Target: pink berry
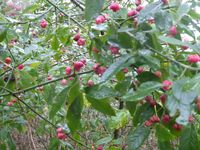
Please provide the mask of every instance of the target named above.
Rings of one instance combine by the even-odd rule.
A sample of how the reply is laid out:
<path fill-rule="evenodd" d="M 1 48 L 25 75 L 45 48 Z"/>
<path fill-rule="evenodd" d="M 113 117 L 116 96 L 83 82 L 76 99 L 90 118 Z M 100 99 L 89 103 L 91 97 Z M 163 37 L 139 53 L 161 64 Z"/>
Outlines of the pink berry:
<path fill-rule="evenodd" d="M 154 115 L 150 118 L 150 120 L 153 124 L 154 123 L 160 122 L 160 118 L 158 116 Z"/>
<path fill-rule="evenodd" d="M 194 118 L 191 114 L 188 119 L 188 120 L 190 123 L 194 122 Z"/>
<path fill-rule="evenodd" d="M 160 71 L 156 71 L 155 73 L 154 71 L 155 76 L 158 76 L 156 77 L 161 78 L 162 74 Z"/>
<path fill-rule="evenodd" d="M 97 150 L 103 150 L 103 146 L 102 145 L 98 145 Z"/>
<path fill-rule="evenodd" d="M 102 15 L 101 15 L 97 17 L 95 21 L 96 21 L 96 24 L 101 24 L 105 22 L 106 20 L 106 18 Z"/>
<path fill-rule="evenodd" d="M 86 41 L 84 40 L 86 39 L 81 38 L 77 41 L 77 45 L 82 46 L 84 46 Z"/>
<path fill-rule="evenodd" d="M 169 90 L 170 90 L 171 87 L 173 83 L 172 82 L 168 80 L 164 80 L 162 84 L 163 84 L 162 89 L 166 91 Z"/>
<path fill-rule="evenodd" d="M 174 129 L 178 131 L 181 131 L 183 128 L 183 126 L 179 124 L 175 123 L 173 126 Z"/>
<path fill-rule="evenodd" d="M 190 55 L 187 57 L 187 61 L 190 63 L 196 63 L 200 61 L 200 56 L 196 54 L 192 54 L 194 55 Z"/>
<path fill-rule="evenodd" d="M 48 81 L 52 80 L 52 76 L 50 75 L 48 75 L 47 80 L 50 80 Z"/>
<path fill-rule="evenodd" d="M 40 25 L 42 28 L 46 28 L 47 24 L 48 24 L 46 20 L 44 18 L 42 21 L 41 19 Z"/>
<path fill-rule="evenodd" d="M 140 5 L 138 6 L 137 6 L 136 10 L 139 12 L 143 9 L 145 8 L 141 5 Z"/>
<path fill-rule="evenodd" d="M 22 10 L 22 7 L 20 5 L 16 5 L 15 8 L 16 11 L 18 11 Z"/>
<path fill-rule="evenodd" d="M 141 5 L 141 0 L 135 0 L 135 5 L 138 5 L 136 6 Z"/>
<path fill-rule="evenodd" d="M 13 102 L 9 102 L 8 101 L 7 106 L 12 106 L 13 104 Z"/>
<path fill-rule="evenodd" d="M 99 50 L 95 47 L 92 49 L 94 53 L 99 53 Z"/>
<path fill-rule="evenodd" d="M 168 4 L 168 0 L 162 0 L 163 4 L 166 5 Z"/>
<path fill-rule="evenodd" d="M 182 38 L 183 42 L 188 42 L 190 40 L 186 37 Z M 190 47 L 186 46 L 181 46 L 182 51 L 183 50 L 186 50 Z"/>
<path fill-rule="evenodd" d="M 98 68 L 100 69 L 98 71 L 100 76 L 103 75 L 107 68 L 102 66 Z"/>
<path fill-rule="evenodd" d="M 24 68 L 23 64 L 19 64 L 21 65 L 18 65 L 18 69 L 21 70 Z"/>
<path fill-rule="evenodd" d="M 124 73 L 128 73 L 129 69 L 128 71 L 128 68 L 124 68 L 123 71 Z"/>
<path fill-rule="evenodd" d="M 74 63 L 74 68 L 77 72 L 81 71 L 79 70 L 85 65 L 80 61 L 78 61 Z"/>
<path fill-rule="evenodd" d="M 163 123 L 169 123 L 170 121 L 170 116 L 168 114 L 164 114 L 162 117 L 162 118 Z"/>
<path fill-rule="evenodd" d="M 15 99 L 14 97 L 11 102 L 14 103 L 18 102 L 17 101 L 16 97 Z"/>
<path fill-rule="evenodd" d="M 72 70 L 71 67 L 68 66 L 68 68 L 67 66 L 65 70 L 66 74 L 66 75 L 70 75 Z"/>
<path fill-rule="evenodd" d="M 177 35 L 177 29 L 175 25 L 171 27 L 169 31 L 169 35 L 173 37 Z"/>
<path fill-rule="evenodd" d="M 117 3 L 112 3 L 109 8 L 114 12 L 116 12 L 120 10 L 121 9 L 119 4 Z"/>
<path fill-rule="evenodd" d="M 139 75 L 140 74 L 143 72 L 144 72 L 144 68 L 142 67 L 138 67 L 136 71 Z"/>
<path fill-rule="evenodd" d="M 148 120 L 144 122 L 144 125 L 147 127 L 149 127 L 153 125 L 153 123 L 149 120 Z"/>
<path fill-rule="evenodd" d="M 134 16 L 138 14 L 138 12 L 134 9 L 135 10 L 130 10 L 127 15 L 129 16 L 127 17 L 131 17 Z"/>
<path fill-rule="evenodd" d="M 62 140 L 66 139 L 66 137 L 65 133 L 57 133 L 57 138 Z"/>
<path fill-rule="evenodd" d="M 7 6 L 13 9 L 15 8 L 15 3 L 11 1 L 9 1 L 5 4 L 7 4 Z"/>
<path fill-rule="evenodd" d="M 109 51 L 110 49 L 111 53 L 115 55 L 115 54 L 119 54 L 119 52 L 120 48 L 115 46 L 110 46 Z"/>
<path fill-rule="evenodd" d="M 56 131 L 58 132 L 56 133 L 62 133 L 63 131 L 64 130 L 60 127 L 59 128 L 58 127 Z"/>
<path fill-rule="evenodd" d="M 71 82 L 74 78 L 75 77 L 69 77 L 69 79 Z"/>
<path fill-rule="evenodd" d="M 92 87 L 94 84 L 95 83 L 91 80 L 88 80 L 87 85 L 88 87 Z"/>
<path fill-rule="evenodd" d="M 80 38 L 80 33 L 76 33 L 78 34 L 74 35 L 74 39 L 73 37 L 74 41 L 78 41 Z"/>
<path fill-rule="evenodd" d="M 164 94 L 160 96 L 160 101 L 161 99 L 162 104 L 164 104 L 167 98 L 167 96 L 168 95 Z"/>
<path fill-rule="evenodd" d="M 66 79 L 62 79 L 60 82 L 61 85 L 64 86 L 67 84 L 67 80 Z"/>

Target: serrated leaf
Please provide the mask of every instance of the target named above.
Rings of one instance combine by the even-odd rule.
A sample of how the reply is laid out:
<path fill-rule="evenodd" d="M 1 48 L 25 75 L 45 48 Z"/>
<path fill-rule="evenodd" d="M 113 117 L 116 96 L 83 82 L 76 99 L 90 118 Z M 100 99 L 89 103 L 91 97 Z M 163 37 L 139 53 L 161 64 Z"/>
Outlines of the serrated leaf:
<path fill-rule="evenodd" d="M 123 101 L 136 101 L 140 100 L 149 94 L 162 86 L 159 82 L 149 81 L 150 82 L 145 82 L 140 85 L 140 87 L 136 90 L 138 91 L 133 91 L 128 93 L 124 96 L 123 97 Z"/>
<path fill-rule="evenodd" d="M 129 61 L 132 57 L 133 56 L 125 55 L 123 56 L 119 59 L 119 60 L 112 64 L 110 66 L 103 75 L 100 80 L 101 84 L 102 83 L 106 81 L 112 77 L 119 71 L 125 67 L 127 67 L 127 64 L 128 66 L 130 62 Z"/>
<path fill-rule="evenodd" d="M 85 17 L 87 21 L 89 21 L 93 19 L 94 19 L 94 17 L 98 15 L 101 11 L 103 7 L 104 3 L 105 0 L 86 0 L 85 5 Z"/>
<path fill-rule="evenodd" d="M 164 126 L 160 124 L 156 126 L 156 134 L 157 138 L 161 141 L 169 141 L 174 139 L 175 137 L 170 131 L 169 129 L 168 129 Z"/>
<path fill-rule="evenodd" d="M 79 93 L 75 98 L 72 103 L 69 107 L 67 113 L 66 120 L 67 118 L 67 124 L 71 132 L 74 133 L 79 127 L 80 129 L 81 124 L 80 119 L 81 119 L 81 115 L 83 107 L 83 98 L 81 93 Z"/>
<path fill-rule="evenodd" d="M 199 137 L 197 135 L 197 131 L 195 129 L 194 125 L 189 125 L 191 126 L 186 127 L 182 133 L 181 137 L 180 138 L 179 150 L 200 150 L 200 144 Z"/>
<path fill-rule="evenodd" d="M 98 99 L 90 98 L 92 97 L 86 95 L 87 100 L 90 102 L 92 107 L 98 111 L 104 114 L 111 116 L 115 116 L 115 112 L 111 105 L 110 104 L 109 99 Z"/>
<path fill-rule="evenodd" d="M 150 133 L 150 129 L 147 127 L 142 126 L 138 126 L 135 130 L 131 131 L 128 136 L 128 142 L 127 140 L 128 145 L 128 149 L 126 150 L 137 150 L 144 142 L 148 137 Z"/>
<path fill-rule="evenodd" d="M 53 105 L 52 103 L 52 107 L 50 111 L 49 116 L 51 118 L 53 118 L 59 110 L 65 103 L 67 99 L 68 95 L 69 87 L 64 88 L 57 96 L 56 95 Z"/>

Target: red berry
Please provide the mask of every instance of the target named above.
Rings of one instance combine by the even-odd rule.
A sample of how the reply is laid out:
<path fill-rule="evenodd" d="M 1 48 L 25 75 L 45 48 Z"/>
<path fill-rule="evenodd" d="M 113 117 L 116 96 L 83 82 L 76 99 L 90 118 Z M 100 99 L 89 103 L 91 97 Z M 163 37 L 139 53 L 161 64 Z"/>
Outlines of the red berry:
<path fill-rule="evenodd" d="M 129 16 L 127 17 L 131 17 L 134 16 L 138 14 L 138 12 L 134 9 L 135 10 L 130 10 L 127 15 Z"/>
<path fill-rule="evenodd" d="M 19 64 L 21 65 L 18 65 L 18 69 L 21 70 L 24 68 L 23 64 Z"/>
<path fill-rule="evenodd" d="M 44 18 L 42 21 L 41 19 L 40 25 L 42 28 L 46 28 L 47 24 L 48 24 L 46 20 Z"/>
<path fill-rule="evenodd" d="M 183 128 L 183 126 L 179 124 L 175 123 L 173 126 L 174 129 L 178 131 L 181 131 Z"/>
<path fill-rule="evenodd" d="M 88 87 L 92 87 L 94 84 L 95 83 L 91 80 L 88 80 L 87 85 Z"/>
<path fill-rule="evenodd" d="M 120 48 L 115 46 L 110 46 L 109 50 L 110 50 L 112 54 L 119 54 L 119 52 Z"/>
<path fill-rule="evenodd" d="M 66 79 L 62 79 L 60 82 L 61 85 L 64 86 L 67 84 L 67 80 Z"/>
<path fill-rule="evenodd" d="M 151 96 L 146 96 L 144 99 L 148 102 L 152 101 L 153 99 L 153 97 Z"/>
<path fill-rule="evenodd" d="M 170 119 L 170 116 L 168 114 L 164 114 L 162 117 L 163 124 L 164 123 L 169 123 Z"/>
<path fill-rule="evenodd" d="M 156 77 L 161 78 L 162 74 L 160 71 L 156 71 L 155 73 L 154 71 L 155 76 L 158 76 Z"/>
<path fill-rule="evenodd" d="M 48 75 L 47 80 L 50 80 L 48 81 L 52 80 L 52 76 L 50 75 Z"/>
<path fill-rule="evenodd" d="M 200 61 L 200 56 L 196 54 L 192 55 L 190 55 L 187 57 L 187 61 L 190 63 L 196 63 Z"/>
<path fill-rule="evenodd" d="M 74 35 L 74 39 L 73 37 L 74 41 L 78 41 L 80 38 L 80 33 L 76 33 L 78 34 Z"/>
<path fill-rule="evenodd" d="M 160 101 L 161 99 L 162 104 L 164 104 L 167 98 L 167 96 L 168 95 L 164 94 L 160 96 Z"/>
<path fill-rule="evenodd" d="M 149 102 L 151 106 L 156 106 L 156 101 L 154 100 L 152 100 Z"/>
<path fill-rule="evenodd" d="M 150 120 L 153 124 L 154 123 L 160 122 L 160 118 L 158 116 L 154 115 L 150 118 Z"/>
<path fill-rule="evenodd" d="M 123 71 L 124 73 L 128 73 L 129 72 L 128 68 L 124 68 Z"/>
<path fill-rule="evenodd" d="M 170 90 L 171 87 L 173 83 L 172 82 L 168 80 L 164 80 L 162 84 L 163 84 L 162 89 L 166 91 L 169 90 Z"/>
<path fill-rule="evenodd" d="M 75 77 L 70 77 L 69 79 L 71 82 L 74 78 Z"/>
<path fill-rule="evenodd" d="M 15 99 L 14 97 L 11 102 L 14 103 L 18 102 L 17 101 L 16 97 Z"/>
<path fill-rule="evenodd" d="M 135 0 L 135 4 L 138 6 L 139 5 L 141 5 L 141 0 Z"/>
<path fill-rule="evenodd" d="M 13 104 L 13 102 L 9 102 L 8 101 L 7 106 L 12 106 Z"/>
<path fill-rule="evenodd" d="M 162 0 L 163 4 L 166 5 L 168 4 L 168 0 Z"/>
<path fill-rule="evenodd" d="M 120 10 L 120 5 L 117 3 L 112 3 L 109 8 L 114 12 L 116 12 Z"/>
<path fill-rule="evenodd" d="M 139 7 L 138 5 L 136 9 L 139 13 L 144 7 L 142 5 L 139 5 Z"/>
<path fill-rule="evenodd" d="M 99 53 L 99 50 L 95 47 L 92 49 L 94 53 Z"/>
<path fill-rule="evenodd" d="M 169 31 L 169 35 L 173 37 L 176 36 L 177 32 L 176 26 L 175 25 L 171 27 Z"/>
<path fill-rule="evenodd" d="M 200 110 L 200 102 L 199 102 L 197 103 L 196 104 L 197 110 Z"/>
<path fill-rule="evenodd" d="M 144 125 L 147 127 L 152 126 L 153 123 L 150 121 L 148 120 L 144 122 Z"/>
<path fill-rule="evenodd" d="M 191 114 L 188 119 L 188 120 L 190 123 L 194 122 L 194 118 Z"/>
<path fill-rule="evenodd" d="M 96 21 L 96 24 L 101 24 L 105 22 L 106 20 L 105 16 L 101 15 L 97 17 L 95 21 Z"/>
<path fill-rule="evenodd" d="M 144 70 L 144 68 L 142 67 L 138 67 L 140 68 L 137 68 L 136 72 L 139 74 L 141 74 Z"/>
<path fill-rule="evenodd" d="M 98 145 L 97 150 L 103 150 L 103 146 L 102 145 Z"/>
<path fill-rule="evenodd" d="M 13 61 L 12 60 L 10 57 L 6 57 L 5 59 L 5 63 L 8 64 L 9 64 Z"/>
<path fill-rule="evenodd" d="M 74 68 L 77 72 L 81 71 L 79 70 L 85 65 L 80 61 L 78 61 L 74 63 Z"/>
<path fill-rule="evenodd" d="M 77 45 L 82 46 L 84 46 L 86 42 L 85 39 L 81 38 L 77 41 Z"/>
<path fill-rule="evenodd" d="M 107 68 L 102 66 L 98 68 L 100 69 L 98 71 L 100 76 L 103 75 Z"/>
<path fill-rule="evenodd" d="M 67 138 L 65 134 L 66 133 L 57 133 L 57 138 L 63 140 Z"/>
<path fill-rule="evenodd" d="M 68 68 L 67 66 L 65 70 L 66 74 L 66 75 L 70 75 L 72 70 L 71 67 L 68 66 Z"/>
<path fill-rule="evenodd" d="M 58 132 L 56 133 L 62 133 L 63 131 L 64 130 L 60 127 L 59 128 L 58 127 L 56 131 Z"/>
<path fill-rule="evenodd" d="M 100 65 L 101 64 L 97 63 L 93 65 L 93 69 L 96 74 L 99 74 L 98 70 L 99 70 Z"/>

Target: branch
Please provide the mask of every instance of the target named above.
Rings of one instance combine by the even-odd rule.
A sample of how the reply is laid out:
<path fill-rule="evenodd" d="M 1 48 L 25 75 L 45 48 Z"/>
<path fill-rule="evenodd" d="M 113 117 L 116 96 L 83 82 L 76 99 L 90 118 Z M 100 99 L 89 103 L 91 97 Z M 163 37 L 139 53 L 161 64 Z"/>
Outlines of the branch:
<path fill-rule="evenodd" d="M 52 2 L 50 0 L 46 0 L 47 2 L 56 8 L 66 16 L 72 20 L 74 22 L 80 27 L 85 30 L 86 30 L 78 21 L 71 17 L 67 14 L 61 9 Z"/>
<path fill-rule="evenodd" d="M 5 88 L 3 89 L 10 93 L 10 95 L 11 95 L 18 99 L 18 101 L 20 101 L 22 103 L 29 109 L 34 113 L 40 118 L 49 124 L 56 129 L 57 129 L 57 126 L 41 115 L 37 112 L 30 106 L 15 94 L 10 90 Z M 84 147 L 88 148 L 89 150 L 89 147 L 81 142 L 82 141 L 79 141 L 68 135 L 67 136 L 68 138 L 77 143 L 83 146 Z"/>
<path fill-rule="evenodd" d="M 13 94 L 17 94 L 24 93 L 31 90 L 41 86 L 47 85 L 51 83 L 53 83 L 57 81 L 59 81 L 65 78 L 65 79 L 68 78 L 73 77 L 76 75 L 74 74 L 71 75 L 62 77 L 49 81 L 36 85 L 26 88 L 25 89 L 14 92 L 11 93 Z M 94 71 L 92 70 L 84 72 L 81 73 L 76 74 L 78 75 L 81 75 L 91 73 Z M 10 91 L 9 93 L 5 93 L 0 95 L 1 96 L 6 96 L 11 95 Z"/>
<path fill-rule="evenodd" d="M 71 0 L 71 2 L 81 9 L 83 12 L 84 10 L 84 9 L 80 4 L 80 3 L 75 0 Z"/>

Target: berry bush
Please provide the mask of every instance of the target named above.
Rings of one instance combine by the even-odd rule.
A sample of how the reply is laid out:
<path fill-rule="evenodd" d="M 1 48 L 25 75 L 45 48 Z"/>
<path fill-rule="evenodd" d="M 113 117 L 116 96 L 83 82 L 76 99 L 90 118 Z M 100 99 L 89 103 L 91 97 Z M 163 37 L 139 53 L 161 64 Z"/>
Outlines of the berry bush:
<path fill-rule="evenodd" d="M 0 128 L 0 150 L 28 149 L 33 150 L 47 149 L 52 150 L 139 150 L 155 150 L 200 150 L 200 69 L 200 2 L 196 0 L 118 0 L 114 1 L 108 0 L 1 0 L 0 4 Z M 18 148 L 24 141 L 28 141 L 27 147 Z M 26 136 L 21 142 L 16 136 Z"/>

